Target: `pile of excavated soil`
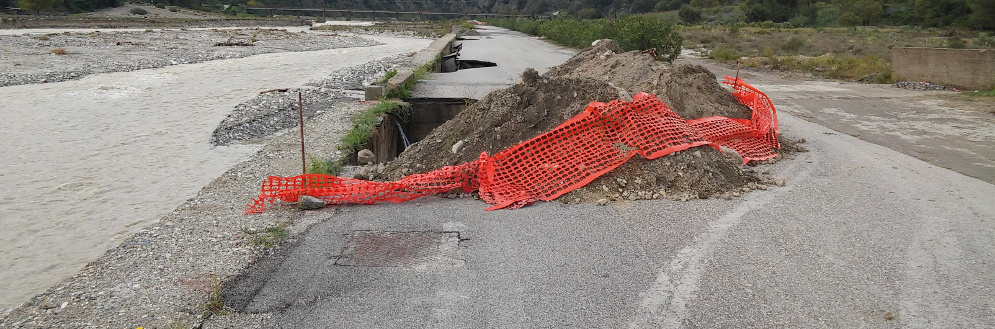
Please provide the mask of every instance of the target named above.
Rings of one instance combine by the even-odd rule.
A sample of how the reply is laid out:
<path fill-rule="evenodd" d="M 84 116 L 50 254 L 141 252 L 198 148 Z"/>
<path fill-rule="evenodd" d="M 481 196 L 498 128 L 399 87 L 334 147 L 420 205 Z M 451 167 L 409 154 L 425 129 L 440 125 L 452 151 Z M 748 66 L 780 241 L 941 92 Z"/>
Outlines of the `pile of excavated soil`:
<path fill-rule="evenodd" d="M 437 168 L 476 160 L 482 150 L 492 154 L 548 131 L 582 111 L 591 101 L 630 100 L 635 93 L 646 92 L 657 95 L 686 120 L 717 115 L 736 118 L 750 118 L 750 109 L 737 101 L 729 90 L 719 85 L 711 72 L 697 65 L 665 66 L 646 54 L 635 52 L 622 53 L 612 40 L 601 40 L 560 66 L 553 68 L 541 76 L 531 69 L 524 73 L 519 83 L 506 89 L 495 91 L 435 130 L 423 140 L 406 149 L 395 161 L 380 167 L 374 179 L 395 180 L 407 175 L 426 172 Z M 631 200 L 664 198 L 685 201 L 695 198 L 723 197 L 730 198 L 755 189 L 763 189 L 775 183 L 775 178 L 755 172 L 752 168 L 741 166 L 741 159 L 732 152 L 722 152 L 704 145 L 653 160 L 636 157 L 585 186 L 560 197 L 560 201 L 570 203 L 590 202 L 603 203 Z"/>
<path fill-rule="evenodd" d="M 422 140 L 413 144 L 396 159 L 387 165 L 384 173 L 374 178 L 395 180 L 409 174 L 427 172 L 438 168 L 477 160 L 480 153 L 484 151 L 492 154 L 548 131 L 581 112 L 592 102 L 613 100 L 620 97 L 618 90 L 601 81 L 582 78 L 553 78 L 541 77 L 534 69 L 528 69 L 521 77 L 521 82 L 508 88 L 491 92 L 484 99 L 465 109 L 458 115 L 434 130 Z M 457 142 L 462 142 L 456 153 L 452 151 Z"/>
<path fill-rule="evenodd" d="M 632 94 L 643 92 L 654 94 L 666 103 L 676 113 L 686 119 L 719 116 L 750 119 L 751 110 L 737 101 L 729 91 L 717 83 L 715 75 L 703 67 L 696 65 L 679 65 L 672 67 L 665 66 L 647 54 L 636 51 L 624 52 L 611 40 L 599 40 L 593 46 L 586 49 L 563 64 L 548 71 L 544 76 L 571 78 L 590 78 L 607 82 Z"/>

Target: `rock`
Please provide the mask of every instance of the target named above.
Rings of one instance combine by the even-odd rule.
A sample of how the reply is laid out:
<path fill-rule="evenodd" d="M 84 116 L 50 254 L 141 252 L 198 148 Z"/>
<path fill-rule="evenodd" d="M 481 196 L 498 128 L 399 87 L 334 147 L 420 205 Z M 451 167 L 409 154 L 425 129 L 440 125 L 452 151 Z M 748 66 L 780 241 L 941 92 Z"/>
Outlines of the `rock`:
<path fill-rule="evenodd" d="M 375 159 L 375 155 L 371 150 L 367 149 L 363 149 L 357 153 L 357 161 L 361 164 L 367 164 L 371 163 L 376 160 Z"/>
<path fill-rule="evenodd" d="M 453 145 L 451 148 L 451 153 L 456 154 L 457 154 L 460 152 L 464 145 L 464 141 L 462 140 L 460 140 L 453 144 Z"/>
<path fill-rule="evenodd" d="M 774 178 L 773 183 L 774 181 L 774 184 L 780 187 L 782 187 L 784 186 L 786 182 L 785 178 L 783 178 L 777 177 L 779 178 Z"/>
<path fill-rule="evenodd" d="M 721 197 L 726 200 L 731 200 L 731 194 L 727 193 L 723 193 Z"/>
<path fill-rule="evenodd" d="M 326 203 L 323 201 L 314 197 L 306 195 L 303 195 L 298 198 L 298 208 L 304 210 L 313 210 L 322 208 L 326 206 Z"/>
<path fill-rule="evenodd" d="M 738 192 L 734 192 L 732 193 L 733 197 L 739 197 L 742 195 Z"/>
<path fill-rule="evenodd" d="M 765 190 L 767 189 L 766 185 L 759 184 L 755 187 L 757 187 L 757 189 L 761 190 Z"/>
<path fill-rule="evenodd" d="M 607 199 L 603 198 L 598 200 L 597 199 L 597 204 L 602 206 L 607 204 L 610 201 Z"/>

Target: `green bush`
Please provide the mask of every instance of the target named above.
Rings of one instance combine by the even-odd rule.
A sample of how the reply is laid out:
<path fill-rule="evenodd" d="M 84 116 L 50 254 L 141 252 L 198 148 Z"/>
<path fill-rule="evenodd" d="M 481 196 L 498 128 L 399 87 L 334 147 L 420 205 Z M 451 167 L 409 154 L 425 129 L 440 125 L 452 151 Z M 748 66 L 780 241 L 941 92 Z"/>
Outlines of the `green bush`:
<path fill-rule="evenodd" d="M 352 129 L 342 138 L 339 149 L 345 153 L 355 152 L 366 147 L 369 141 L 371 129 L 378 123 L 378 117 L 383 114 L 391 112 L 400 106 L 397 102 L 383 101 L 378 104 L 353 116 L 350 120 L 352 123 Z"/>
<path fill-rule="evenodd" d="M 147 15 L 148 13 L 145 9 L 136 7 L 129 10 L 129 11 L 131 14 L 140 15 Z"/>
<path fill-rule="evenodd" d="M 796 53 L 804 47 L 807 43 L 805 39 L 801 37 L 797 36 L 791 36 L 781 45 L 781 49 L 789 53 Z"/>
<path fill-rule="evenodd" d="M 958 49 L 962 49 L 967 48 L 967 42 L 963 39 L 957 36 L 952 36 L 954 37 L 950 37 L 947 41 L 947 47 L 949 48 Z"/>
<path fill-rule="evenodd" d="M 161 9 L 165 9 L 165 4 L 161 3 L 156 3 L 153 5 L 157 8 Z"/>
<path fill-rule="evenodd" d="M 582 20 L 570 19 L 562 19 L 537 21 L 512 19 L 495 21 L 494 25 L 511 29 L 525 33 L 544 37 L 558 44 L 578 48 L 584 48 L 590 46 L 593 41 L 606 38 L 612 39 L 625 51 L 655 49 L 661 60 L 671 62 L 679 55 L 683 39 L 673 27 L 672 21 L 644 16 L 627 16 L 615 19 Z"/>
<path fill-rule="evenodd" d="M 743 56 L 734 50 L 720 46 L 715 49 L 710 53 L 710 57 L 720 62 L 725 63 L 735 61 L 741 58 Z"/>
<path fill-rule="evenodd" d="M 688 24 L 692 24 L 696 23 L 700 21 L 702 17 L 701 11 L 695 8 L 688 5 L 684 5 L 679 9 L 678 14 L 682 22 Z"/>
<path fill-rule="evenodd" d="M 972 41 L 973 45 L 978 48 L 995 48 L 995 36 L 990 35 L 986 33 L 982 32 Z"/>
<path fill-rule="evenodd" d="M 837 23 L 840 26 L 845 26 L 843 27 L 852 26 L 856 26 L 861 25 L 862 19 L 855 14 L 850 11 L 845 12 L 838 18 Z"/>

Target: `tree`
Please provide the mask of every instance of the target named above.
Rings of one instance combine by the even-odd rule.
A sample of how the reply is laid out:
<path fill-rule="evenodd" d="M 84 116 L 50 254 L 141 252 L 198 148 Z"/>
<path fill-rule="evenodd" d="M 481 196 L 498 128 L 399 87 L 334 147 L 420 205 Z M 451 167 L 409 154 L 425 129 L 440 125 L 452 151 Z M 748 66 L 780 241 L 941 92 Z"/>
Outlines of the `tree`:
<path fill-rule="evenodd" d="M 915 3 L 915 11 L 917 20 L 921 26 L 933 27 L 948 26 L 956 22 L 965 20 L 970 11 L 963 0 L 917 0 Z"/>
<path fill-rule="evenodd" d="M 693 7 L 689 5 L 684 5 L 678 10 L 678 15 L 682 21 L 687 24 L 692 24 L 696 23 L 700 21 L 702 17 L 701 13 L 698 9 Z"/>
<path fill-rule="evenodd" d="M 881 22 L 883 15 L 883 7 L 880 2 L 873 0 L 861 0 L 853 3 L 853 12 L 860 20 L 860 24 L 865 25 L 876 25 Z"/>
<path fill-rule="evenodd" d="M 842 14 L 838 19 L 837 24 L 840 26 L 856 26 L 861 24 L 862 19 L 855 14 L 851 12 L 847 11 Z"/>
<path fill-rule="evenodd" d="M 652 11 L 656 4 L 656 0 L 634 0 L 632 6 L 632 11 L 637 13 L 648 12 Z"/>
<path fill-rule="evenodd" d="M 797 11 L 797 2 L 793 0 L 748 0 L 743 3 L 746 20 L 750 22 L 760 22 L 769 20 L 776 22 L 783 22 L 787 21 L 796 15 Z"/>
<path fill-rule="evenodd" d="M 591 19 L 599 17 L 598 12 L 596 9 L 592 8 L 585 8 L 578 11 L 577 16 L 582 19 Z"/>
<path fill-rule="evenodd" d="M 53 10 L 54 0 L 20 0 L 19 5 L 22 9 L 26 10 L 43 11 L 49 11 Z"/>
<path fill-rule="evenodd" d="M 995 0 L 971 0 L 969 3 L 971 11 L 969 18 L 969 22 L 971 26 L 978 29 L 995 30 Z"/>

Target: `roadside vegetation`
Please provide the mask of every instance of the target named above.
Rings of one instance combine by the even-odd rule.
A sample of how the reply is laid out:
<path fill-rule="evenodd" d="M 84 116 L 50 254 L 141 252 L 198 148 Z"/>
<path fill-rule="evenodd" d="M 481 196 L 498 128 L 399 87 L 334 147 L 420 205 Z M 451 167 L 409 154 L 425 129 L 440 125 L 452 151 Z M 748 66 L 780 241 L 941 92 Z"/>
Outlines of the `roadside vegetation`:
<path fill-rule="evenodd" d="M 682 26 L 680 30 L 686 41 L 685 48 L 696 50 L 722 63 L 738 63 L 744 66 L 762 68 L 773 70 L 801 72 L 836 79 L 877 83 L 891 83 L 891 48 L 899 47 L 994 48 L 995 44 L 992 34 L 961 29 L 928 29 L 905 27 L 792 28 L 781 25 L 757 24 L 753 26 Z"/>
<path fill-rule="evenodd" d="M 317 30 L 344 31 L 376 31 L 399 32 L 412 32 L 416 35 L 426 37 L 436 37 L 447 34 L 454 30 L 454 27 L 460 27 L 467 26 L 466 21 L 462 19 L 452 19 L 448 20 L 411 22 L 397 21 L 383 21 L 379 22 L 374 26 L 356 26 L 324 25 L 313 28 Z"/>
<path fill-rule="evenodd" d="M 539 20 L 524 20 L 510 19 L 493 21 L 493 24 L 532 35 L 542 36 L 558 44 L 571 47 L 582 48 L 590 46 L 593 41 L 600 39 L 612 39 L 625 51 L 656 49 L 656 53 L 661 60 L 671 62 L 680 54 L 683 39 L 676 31 L 671 21 L 647 16 L 628 16 L 615 19 L 595 19 L 591 20 L 569 19 Z"/>

